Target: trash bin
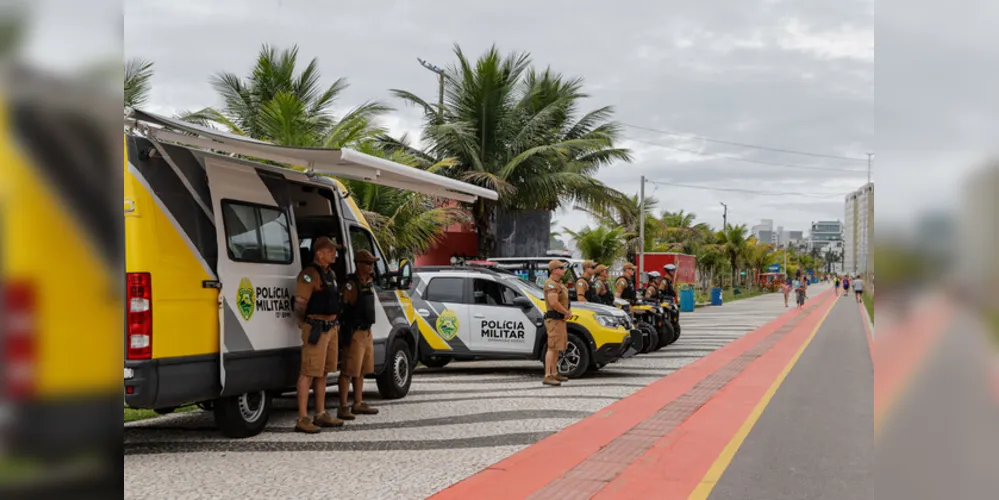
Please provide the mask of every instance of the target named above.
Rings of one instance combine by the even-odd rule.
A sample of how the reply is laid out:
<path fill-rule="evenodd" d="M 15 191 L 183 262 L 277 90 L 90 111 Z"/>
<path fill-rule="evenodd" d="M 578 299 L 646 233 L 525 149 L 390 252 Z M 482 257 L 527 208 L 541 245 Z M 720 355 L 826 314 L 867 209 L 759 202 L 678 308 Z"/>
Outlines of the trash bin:
<path fill-rule="evenodd" d="M 722 306 L 723 302 L 722 288 L 712 288 L 711 293 L 711 306 Z"/>
<path fill-rule="evenodd" d="M 680 312 L 693 312 L 695 309 L 695 292 L 693 288 L 688 288 L 680 291 Z"/>

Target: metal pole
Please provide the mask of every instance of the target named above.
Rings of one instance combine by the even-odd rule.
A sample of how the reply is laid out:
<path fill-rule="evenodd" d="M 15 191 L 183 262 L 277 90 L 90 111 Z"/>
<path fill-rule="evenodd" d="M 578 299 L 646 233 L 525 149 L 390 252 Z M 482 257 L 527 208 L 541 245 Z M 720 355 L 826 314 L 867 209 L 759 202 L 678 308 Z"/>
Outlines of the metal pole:
<path fill-rule="evenodd" d="M 723 216 L 723 227 L 722 229 L 723 231 L 727 229 L 727 205 L 724 203 L 720 202 L 720 204 L 724 207 Z"/>
<path fill-rule="evenodd" d="M 439 72 L 439 113 L 442 121 L 444 116 L 444 100 L 445 78 L 445 72 Z"/>
<path fill-rule="evenodd" d="M 640 282 L 644 267 L 644 252 L 645 248 L 644 241 L 644 221 L 645 215 L 644 211 L 645 191 L 645 177 L 644 175 L 640 177 L 641 181 L 639 200 L 639 207 L 640 211 L 639 218 L 639 244 L 638 267 L 638 274 L 636 277 L 636 288 Z"/>

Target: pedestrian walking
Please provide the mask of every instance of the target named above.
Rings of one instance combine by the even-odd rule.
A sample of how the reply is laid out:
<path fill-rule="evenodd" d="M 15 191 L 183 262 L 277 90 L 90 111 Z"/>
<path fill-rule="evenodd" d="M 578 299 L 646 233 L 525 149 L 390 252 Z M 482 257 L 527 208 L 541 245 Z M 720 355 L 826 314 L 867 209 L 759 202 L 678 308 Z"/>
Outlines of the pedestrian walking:
<path fill-rule="evenodd" d="M 785 281 L 781 284 L 781 288 L 786 308 L 789 307 L 789 297 L 791 290 L 791 284 Z"/>
<path fill-rule="evenodd" d="M 836 275 L 834 281 L 834 290 L 839 290 L 840 288 L 841 280 L 839 275 Z"/>
<path fill-rule="evenodd" d="M 842 283 L 843 292 L 842 296 L 846 296 L 848 294 L 850 286 L 850 280 L 849 276 L 844 276 Z"/>
<path fill-rule="evenodd" d="M 797 308 L 799 309 L 803 308 L 804 305 L 807 298 L 807 290 L 808 286 L 807 281 L 804 277 L 798 281 L 798 284 L 796 288 L 796 296 Z"/>
<path fill-rule="evenodd" d="M 342 308 L 341 299 L 332 265 L 336 259 L 337 249 L 343 248 L 325 236 L 316 239 L 313 247 L 314 261 L 303 269 L 297 277 L 293 311 L 300 323 L 302 344 L 301 355 L 301 369 L 297 384 L 298 419 L 294 431 L 308 433 L 319 433 L 321 427 L 338 427 L 344 424 L 343 420 L 331 417 L 325 409 L 326 384 L 328 372 L 336 371 L 338 359 L 338 325 L 337 318 Z M 314 394 L 316 416 L 309 420 L 307 410 L 310 385 Z"/>
<path fill-rule="evenodd" d="M 551 260 L 548 266 L 550 272 L 548 280 L 544 283 L 544 292 L 546 300 L 547 310 L 544 321 L 547 335 L 547 351 L 545 357 L 545 375 L 542 384 L 552 386 L 560 386 L 562 381 L 566 381 L 569 379 L 559 374 L 557 364 L 560 353 L 566 349 L 568 340 L 566 322 L 570 315 L 568 290 L 561 281 L 565 272 L 565 263 L 558 260 Z"/>
<path fill-rule="evenodd" d="M 853 281 L 853 286 L 855 293 L 856 299 L 858 303 L 861 303 L 862 301 L 864 289 L 864 280 L 859 277 Z"/>
<path fill-rule="evenodd" d="M 375 321 L 375 295 L 373 287 L 373 278 L 374 264 L 380 259 L 367 250 L 362 249 L 355 254 L 356 273 L 348 276 L 342 291 L 345 304 L 344 325 L 342 334 L 346 336 L 345 343 L 349 342 L 347 359 L 338 379 L 339 393 L 339 404 L 337 417 L 344 420 L 354 420 L 357 415 L 375 415 L 379 411 L 363 401 L 363 386 L 364 376 L 374 372 L 373 338 L 371 328 Z M 348 407 L 348 394 L 353 384 L 353 405 Z"/>

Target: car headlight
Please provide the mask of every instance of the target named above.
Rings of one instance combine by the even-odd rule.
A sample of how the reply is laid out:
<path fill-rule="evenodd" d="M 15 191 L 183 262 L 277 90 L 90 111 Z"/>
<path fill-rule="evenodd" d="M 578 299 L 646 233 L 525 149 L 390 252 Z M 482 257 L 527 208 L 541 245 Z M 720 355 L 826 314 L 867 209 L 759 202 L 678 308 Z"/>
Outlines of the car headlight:
<path fill-rule="evenodd" d="M 607 315 L 598 315 L 600 314 L 594 316 L 596 321 L 603 327 L 612 328 L 616 328 L 619 324 L 619 320 L 613 316 Z"/>

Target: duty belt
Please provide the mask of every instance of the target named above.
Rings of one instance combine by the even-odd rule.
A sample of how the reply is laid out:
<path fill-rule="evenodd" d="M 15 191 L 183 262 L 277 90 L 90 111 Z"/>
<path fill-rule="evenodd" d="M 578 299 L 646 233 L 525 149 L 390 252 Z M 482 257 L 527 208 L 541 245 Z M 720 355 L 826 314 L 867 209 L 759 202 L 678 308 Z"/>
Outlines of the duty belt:
<path fill-rule="evenodd" d="M 308 339 L 308 343 L 313 345 L 317 344 L 322 333 L 326 332 L 339 325 L 339 320 L 328 320 L 313 318 L 306 318 L 305 322 L 311 327 Z"/>

